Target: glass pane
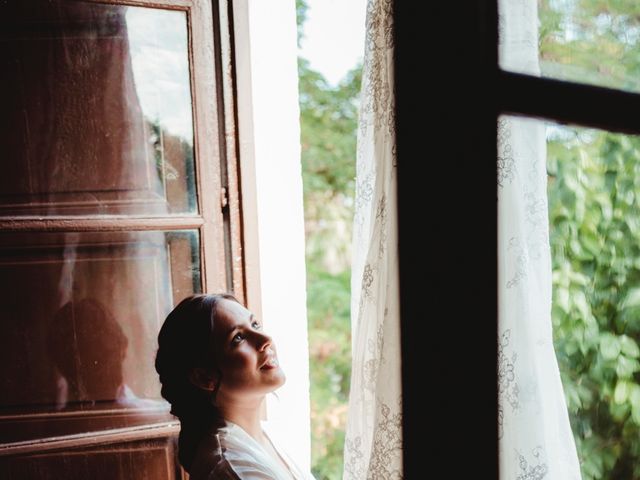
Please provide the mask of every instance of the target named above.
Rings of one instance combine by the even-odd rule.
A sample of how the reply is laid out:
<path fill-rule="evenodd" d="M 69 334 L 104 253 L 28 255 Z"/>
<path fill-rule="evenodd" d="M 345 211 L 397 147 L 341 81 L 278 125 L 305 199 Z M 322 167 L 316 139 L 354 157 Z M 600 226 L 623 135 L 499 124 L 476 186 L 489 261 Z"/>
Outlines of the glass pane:
<path fill-rule="evenodd" d="M 551 315 L 554 343 L 572 428 L 581 465 L 583 479 L 601 479 L 640 478 L 640 137 L 502 116 L 499 129 L 502 142 L 499 161 L 499 180 L 503 186 L 518 178 L 524 189 L 530 185 L 530 172 L 518 165 L 517 157 L 535 149 L 536 142 L 546 143 L 547 195 L 548 209 L 532 198 L 526 208 L 531 221 L 547 210 L 552 270 L 552 308 Z M 522 126 L 527 122 L 531 129 L 514 139 L 509 128 L 517 122 Z M 516 375 L 524 358 L 518 357 L 510 363 Z M 546 134 L 535 139 L 535 129 L 541 126 Z M 527 246 L 529 255 L 544 253 Z M 533 245 L 541 245 L 533 238 L 528 238 Z M 522 265 L 528 263 L 523 252 Z M 536 299 L 530 299 L 532 309 Z"/>
<path fill-rule="evenodd" d="M 615 134 L 597 130 L 549 125 L 547 129 L 550 239 L 553 265 L 553 320 L 555 343 L 573 428 L 585 478 L 594 478 L 594 471 L 598 479 L 638 478 L 640 474 L 640 362 L 640 294 L 640 137 Z"/>
<path fill-rule="evenodd" d="M 159 384 L 153 363 L 157 346 L 157 334 L 162 322 L 175 303 L 201 289 L 198 233 L 194 231 L 45 234 L 1 234 L 0 239 L 0 318 L 4 332 L 0 339 L 0 442 L 81 432 L 170 419 L 167 404 L 161 400 Z"/>
<path fill-rule="evenodd" d="M 177 11 L 61 0 L 29 0 L 22 2 L 3 2 L 0 6 L 0 68 L 3 72 L 3 88 L 0 92 L 0 143 L 3 147 L 3 173 L 0 177 L 0 215 L 78 215 L 131 214 L 160 215 L 196 212 L 193 147 L 193 132 L 186 13 Z"/>
<path fill-rule="evenodd" d="M 640 3 L 632 1 L 594 0 L 548 0 L 509 3 L 505 0 L 501 2 L 501 41 L 505 42 L 501 50 L 500 61 L 502 68 L 522 73 L 536 73 L 531 59 L 526 60 L 530 50 L 539 61 L 541 76 L 631 91 L 640 92 Z M 526 8 L 527 3 L 533 8 Z"/>

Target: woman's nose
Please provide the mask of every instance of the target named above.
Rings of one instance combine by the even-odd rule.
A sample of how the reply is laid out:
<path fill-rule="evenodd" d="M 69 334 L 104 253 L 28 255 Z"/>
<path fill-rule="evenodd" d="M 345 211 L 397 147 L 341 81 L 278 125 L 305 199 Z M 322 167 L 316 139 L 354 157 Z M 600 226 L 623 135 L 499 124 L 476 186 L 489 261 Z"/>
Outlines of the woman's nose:
<path fill-rule="evenodd" d="M 272 344 L 272 338 L 268 335 L 264 333 L 260 332 L 256 332 L 257 336 L 257 346 L 259 351 L 263 351 L 264 350 Z"/>

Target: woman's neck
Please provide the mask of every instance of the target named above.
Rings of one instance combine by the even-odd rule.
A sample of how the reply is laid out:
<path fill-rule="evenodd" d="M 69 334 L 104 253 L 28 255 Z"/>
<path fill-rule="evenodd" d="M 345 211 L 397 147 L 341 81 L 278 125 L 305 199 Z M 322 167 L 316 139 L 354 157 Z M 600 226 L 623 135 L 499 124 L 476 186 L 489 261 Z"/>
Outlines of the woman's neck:
<path fill-rule="evenodd" d="M 225 420 L 233 423 L 239 426 L 252 437 L 261 443 L 265 442 L 265 439 L 261 424 L 261 407 L 264 396 L 261 400 L 247 404 L 241 404 L 234 403 L 218 406 Z"/>
<path fill-rule="evenodd" d="M 240 405 L 236 403 L 223 403 L 223 405 L 217 404 L 225 420 L 239 426 L 248 434 L 258 442 L 272 458 L 282 466 L 289 474 L 291 479 L 296 479 L 290 467 L 280 455 L 262 429 L 261 420 L 261 407 L 264 397 L 263 397 L 256 403 L 245 404 Z"/>

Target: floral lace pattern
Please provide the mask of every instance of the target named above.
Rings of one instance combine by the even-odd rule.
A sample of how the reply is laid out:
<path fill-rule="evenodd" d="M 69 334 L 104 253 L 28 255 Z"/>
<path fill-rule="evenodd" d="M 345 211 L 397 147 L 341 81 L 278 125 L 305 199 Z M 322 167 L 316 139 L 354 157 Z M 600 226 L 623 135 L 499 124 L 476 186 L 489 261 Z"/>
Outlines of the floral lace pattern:
<path fill-rule="evenodd" d="M 551 319 L 551 265 L 548 218 L 545 125 L 540 121 L 514 116 L 498 119 L 497 131 L 498 255 L 498 423 L 500 478 L 505 480 L 580 479 L 580 470 L 553 345 Z M 539 75 L 536 0 L 499 0 L 499 56 L 502 69 Z"/>
<path fill-rule="evenodd" d="M 395 131 L 395 100 L 393 94 L 392 66 L 394 42 L 393 29 L 393 0 L 370 0 L 367 5 L 366 20 L 365 54 L 363 76 L 360 113 L 365 120 L 360 122 L 361 133 L 366 136 L 369 128 L 373 126 L 377 129 L 382 129 L 392 135 Z"/>
<path fill-rule="evenodd" d="M 352 372 L 344 456 L 344 480 L 399 480 L 403 478 L 402 461 L 402 430 L 398 271 L 396 197 L 395 102 L 393 92 L 393 56 L 394 42 L 393 31 L 392 0 L 368 0 L 367 10 L 366 37 L 358 133 L 356 192 L 353 236 L 352 281 L 352 319 L 353 347 Z"/>
<path fill-rule="evenodd" d="M 380 478 L 396 480 L 403 477 L 401 469 L 398 469 L 398 465 L 394 458 L 402 451 L 402 415 L 399 411 L 399 406 L 395 410 L 395 414 L 389 406 L 381 402 L 379 405 L 380 409 L 380 413 L 376 427 L 374 438 L 372 454 L 372 460 L 368 468 L 367 478 L 374 479 Z"/>
<path fill-rule="evenodd" d="M 526 275 L 527 271 L 527 253 L 520 243 L 519 238 L 513 237 L 508 240 L 507 252 L 510 252 L 513 259 L 510 270 L 514 271 L 508 275 L 509 280 L 507 281 L 506 286 L 509 289 L 517 286 Z"/>
<path fill-rule="evenodd" d="M 502 479 L 536 480 L 562 474 L 549 472 L 573 472 L 566 478 L 581 478 L 569 423 L 552 340 L 551 319 L 551 271 L 546 191 L 546 173 L 543 126 L 534 121 L 511 117 L 503 125 L 504 131 L 498 136 L 499 152 L 507 152 L 514 163 L 505 162 L 499 169 L 498 181 L 499 267 L 499 299 L 498 378 L 499 399 L 498 406 L 498 434 L 500 441 L 500 459 Z M 558 418 L 564 420 L 559 429 L 564 435 L 551 435 L 544 430 L 548 424 L 557 427 Z M 550 404 L 549 397 L 554 399 L 551 404 L 565 409 L 545 412 L 544 407 Z M 536 451 L 530 458 L 517 452 Z M 499 143 L 503 141 L 510 142 L 509 149 Z M 541 420 L 542 414 L 551 416 L 549 420 Z"/>
<path fill-rule="evenodd" d="M 519 390 L 515 374 L 515 365 L 517 358 L 517 353 L 513 351 L 509 358 L 508 351 L 511 332 L 509 329 L 502 333 L 498 345 L 498 375 L 499 397 L 499 438 L 502 438 L 503 434 L 504 403 L 508 403 L 514 412 L 518 407 L 518 398 Z"/>
<path fill-rule="evenodd" d="M 375 394 L 379 368 L 384 360 L 384 338 L 381 326 L 379 326 L 376 338 L 368 340 L 368 360 L 365 361 L 363 371 L 363 384 L 365 389 Z"/>
<path fill-rule="evenodd" d="M 396 414 L 386 403 L 380 402 L 377 421 L 375 427 L 373 446 L 368 467 L 364 461 L 364 455 L 362 451 L 362 437 L 358 436 L 345 442 L 345 450 L 350 452 L 348 460 L 345 464 L 345 478 L 357 478 L 371 480 L 383 479 L 398 480 L 403 479 L 403 473 L 396 460 L 397 454 L 402 452 L 402 415 L 395 408 Z"/>
<path fill-rule="evenodd" d="M 545 477 L 549 470 L 547 464 L 543 462 L 542 458 L 543 452 L 541 447 L 538 447 L 533 450 L 532 455 L 534 459 L 529 461 L 522 455 L 518 453 L 518 459 L 519 471 L 516 480 L 541 480 Z"/>
<path fill-rule="evenodd" d="M 386 229 L 387 211 L 386 198 L 384 194 L 383 194 L 379 201 L 376 213 L 376 222 L 379 222 L 381 225 L 381 233 L 378 248 L 378 258 L 381 259 L 385 253 L 387 241 L 386 236 Z"/>
<path fill-rule="evenodd" d="M 503 187 L 506 182 L 511 182 L 514 177 L 515 161 L 513 155 L 513 151 L 510 140 L 510 128 L 508 128 L 508 121 L 504 118 L 500 118 L 498 122 L 498 160 L 497 164 L 498 172 L 498 186 Z"/>

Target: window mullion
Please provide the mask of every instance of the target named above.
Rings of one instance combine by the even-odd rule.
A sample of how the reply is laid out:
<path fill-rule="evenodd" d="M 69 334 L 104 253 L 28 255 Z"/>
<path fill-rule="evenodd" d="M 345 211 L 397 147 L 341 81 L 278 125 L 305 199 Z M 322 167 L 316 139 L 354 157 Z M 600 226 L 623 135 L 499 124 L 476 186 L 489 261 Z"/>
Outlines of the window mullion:
<path fill-rule="evenodd" d="M 640 124 L 637 113 L 640 109 L 640 94 L 600 87 L 503 71 L 498 71 L 496 86 L 499 113 L 504 113 L 549 119 L 562 123 L 572 124 L 631 134 L 640 134 Z"/>

